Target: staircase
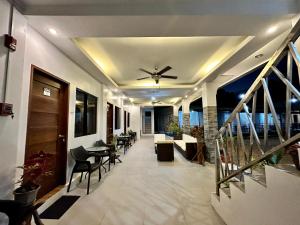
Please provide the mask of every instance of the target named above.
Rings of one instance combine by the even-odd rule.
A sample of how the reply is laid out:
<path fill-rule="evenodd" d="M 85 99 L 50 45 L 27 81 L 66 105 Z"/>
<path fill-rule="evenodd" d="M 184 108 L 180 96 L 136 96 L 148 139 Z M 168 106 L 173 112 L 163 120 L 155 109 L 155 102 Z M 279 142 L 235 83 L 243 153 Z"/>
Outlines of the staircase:
<path fill-rule="evenodd" d="M 152 133 L 152 129 L 151 116 L 150 117 L 146 116 L 145 119 L 144 130 L 144 134 L 150 134 Z"/>
<path fill-rule="evenodd" d="M 220 129 L 216 138 L 215 164 L 216 168 L 216 192 L 212 194 L 211 199 L 212 205 L 218 213 L 228 225 L 296 225 L 300 224 L 300 173 L 294 166 L 288 165 L 282 165 L 270 166 L 270 158 L 289 151 L 297 152 L 297 147 L 295 144 L 300 141 L 300 133 L 294 133 L 292 129 L 291 108 L 291 100 L 292 96 L 300 101 L 300 93 L 295 84 L 295 78 L 300 81 L 300 55 L 297 50 L 295 42 L 299 37 L 300 31 L 300 21 L 298 21 L 282 45 L 274 54 L 247 92 L 244 97 L 233 111 L 228 119 Z M 269 89 L 268 78 L 272 72 L 287 87 L 282 90 L 278 90 L 286 97 L 285 106 L 285 127 L 281 126 Z M 263 90 L 264 114 L 264 132 L 262 140 L 259 136 L 256 129 L 255 122 L 257 98 L 259 90 Z M 246 138 L 241 128 L 240 117 L 241 112 L 246 113 L 249 124 L 250 136 Z M 271 112 L 276 131 L 276 140 L 272 139 L 272 144 L 270 144 L 269 127 L 267 116 L 269 112 Z M 284 56 L 287 56 L 287 74 L 283 74 L 276 66 Z M 298 67 L 298 71 L 293 71 L 293 62 Z M 233 125 L 237 124 L 237 131 L 233 134 Z"/>
<path fill-rule="evenodd" d="M 300 176 L 299 172 L 294 174 L 281 169 L 269 166 L 265 166 L 265 174 L 261 174 L 257 176 L 249 175 L 244 175 L 244 182 L 240 182 L 238 179 L 230 181 L 228 188 L 221 188 L 219 197 L 214 192 L 211 197 L 211 201 L 212 205 L 216 211 L 222 218 L 227 225 L 295 225 L 300 224 L 299 214 L 300 212 Z"/>

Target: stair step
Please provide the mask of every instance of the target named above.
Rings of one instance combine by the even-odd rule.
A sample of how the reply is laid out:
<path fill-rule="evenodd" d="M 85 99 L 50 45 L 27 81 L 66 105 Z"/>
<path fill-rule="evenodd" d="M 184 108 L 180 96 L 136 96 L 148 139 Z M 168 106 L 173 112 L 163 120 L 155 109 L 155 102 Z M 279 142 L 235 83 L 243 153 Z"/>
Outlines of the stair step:
<path fill-rule="evenodd" d="M 244 194 L 245 192 L 245 183 L 240 181 L 232 181 L 229 183 L 233 185 L 242 191 Z"/>
<path fill-rule="evenodd" d="M 225 187 L 221 188 L 221 190 L 222 191 L 230 198 L 231 198 L 231 192 L 229 187 Z"/>
<path fill-rule="evenodd" d="M 265 187 L 267 187 L 266 182 L 266 178 L 265 174 L 253 173 L 248 175 L 251 179 L 264 186 Z"/>
<path fill-rule="evenodd" d="M 278 164 L 273 166 L 278 169 L 286 172 L 296 176 L 300 177 L 300 172 L 294 165 L 288 164 Z"/>

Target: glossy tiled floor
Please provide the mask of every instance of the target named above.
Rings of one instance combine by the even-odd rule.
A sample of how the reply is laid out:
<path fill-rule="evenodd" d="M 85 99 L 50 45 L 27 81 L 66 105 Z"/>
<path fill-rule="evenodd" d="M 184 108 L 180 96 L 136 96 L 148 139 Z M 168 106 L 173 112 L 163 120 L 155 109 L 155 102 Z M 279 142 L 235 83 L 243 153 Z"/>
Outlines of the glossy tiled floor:
<path fill-rule="evenodd" d="M 123 158 L 123 163 L 117 165 L 108 173 L 103 176 L 101 182 L 97 183 L 97 172 L 93 176 L 90 196 L 86 194 L 86 183 L 84 182 L 79 185 L 74 183 L 72 190 L 69 194 L 79 194 L 82 196 L 64 215 L 60 220 L 44 220 L 46 225 L 52 225 L 56 224 L 67 225 L 144 225 L 158 225 L 162 224 L 169 225 L 225 225 L 210 206 L 210 194 L 214 189 L 214 168 L 211 164 L 204 167 L 191 163 L 182 158 L 180 154 L 175 150 L 175 162 L 157 162 L 154 150 L 153 137 L 146 137 L 135 143 Z"/>

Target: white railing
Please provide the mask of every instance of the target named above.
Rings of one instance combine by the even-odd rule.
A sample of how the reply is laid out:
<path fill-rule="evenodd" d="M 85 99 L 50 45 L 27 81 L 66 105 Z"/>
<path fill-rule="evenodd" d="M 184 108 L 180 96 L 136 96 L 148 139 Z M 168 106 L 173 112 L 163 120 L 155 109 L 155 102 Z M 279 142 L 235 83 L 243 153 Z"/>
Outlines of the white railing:
<path fill-rule="evenodd" d="M 243 98 L 236 107 L 228 119 L 220 129 L 216 138 L 216 151 L 215 155 L 216 177 L 216 192 L 219 196 L 219 189 L 228 182 L 232 178 L 240 179 L 242 181 L 244 172 L 249 169 L 255 166 L 280 150 L 289 146 L 300 140 L 300 133 L 291 136 L 291 99 L 292 95 L 300 101 L 300 91 L 292 84 L 293 76 L 298 76 L 300 84 L 300 56 L 294 43 L 298 39 L 300 32 L 300 22 L 299 20 L 286 39 L 278 50 L 274 54 L 247 92 Z M 268 77 L 272 72 L 277 76 L 286 87 L 287 89 L 277 90 L 286 96 L 285 117 L 285 125 L 283 129 L 280 124 L 269 89 Z M 264 97 L 264 111 L 263 140 L 261 141 L 258 135 L 255 125 L 255 120 L 257 100 L 257 94 L 259 89 L 263 89 Z M 278 143 L 272 146 L 268 145 L 268 130 L 269 132 L 268 115 L 269 111 L 271 112 L 276 131 L 278 138 Z M 249 123 L 250 131 L 249 140 L 246 140 L 243 134 L 240 121 L 240 112 L 246 113 Z M 283 74 L 276 66 L 284 56 L 287 56 L 287 75 Z M 232 127 L 234 122 L 237 126 L 236 138 L 233 136 Z M 253 153 L 254 147 L 261 153 L 254 160 Z M 298 72 L 293 71 L 293 61 L 297 64 Z"/>

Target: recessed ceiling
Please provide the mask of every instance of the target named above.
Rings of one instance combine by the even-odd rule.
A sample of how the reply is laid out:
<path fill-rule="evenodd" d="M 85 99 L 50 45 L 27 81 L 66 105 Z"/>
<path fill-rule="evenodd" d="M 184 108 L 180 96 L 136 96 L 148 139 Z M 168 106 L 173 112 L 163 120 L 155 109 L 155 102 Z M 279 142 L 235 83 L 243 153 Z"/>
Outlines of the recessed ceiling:
<path fill-rule="evenodd" d="M 197 85 L 199 89 L 202 83 L 211 81 L 223 83 L 236 78 L 244 72 L 261 63 L 276 50 L 279 41 L 275 40 L 282 34 L 283 39 L 292 27 L 292 21 L 299 12 L 299 0 L 267 0 L 263 1 L 259 0 L 246 1 L 236 0 L 96 0 L 21 0 L 14 2 L 27 17 L 30 25 L 96 79 L 112 89 L 118 86 L 128 97 L 148 101 L 152 98 L 147 91 L 153 88 L 153 82 L 135 82 L 136 78 L 143 76 L 137 69 L 141 67 L 150 70 L 156 66 L 161 67 L 169 65 L 175 68 L 168 73 L 179 76 L 178 80 L 162 80 L 160 85 L 161 99 L 167 102 L 167 98 L 183 96 L 194 93 L 193 88 Z M 263 53 L 265 57 L 256 60 L 252 55 L 258 53 Z M 272 34 L 266 32 L 272 26 L 279 28 Z M 57 31 L 57 35 L 49 34 L 49 28 L 53 28 Z M 207 67 L 213 70 L 207 77 L 204 71 Z M 78 45 L 73 43 L 75 39 L 80 44 Z M 98 52 L 93 57 L 93 51 Z M 273 41 L 275 44 L 267 44 Z M 221 61 L 220 66 L 217 61 Z M 225 74 L 230 76 L 221 76 Z"/>
<path fill-rule="evenodd" d="M 172 85 L 191 85 L 195 83 L 200 79 L 206 76 L 237 48 L 245 39 L 245 37 L 226 36 L 222 37 L 211 37 L 151 37 L 117 38 L 76 38 L 75 42 L 79 47 L 99 68 L 103 73 L 114 81 L 120 87 L 126 86 L 126 88 L 139 87 L 151 87 L 155 82 L 151 79 L 139 81 L 135 80 L 149 75 L 138 70 L 143 68 L 153 73 L 155 66 L 159 69 L 170 66 L 173 68 L 165 74 L 178 76 L 178 80 L 165 79 L 161 79 L 160 84 L 161 87 Z"/>

